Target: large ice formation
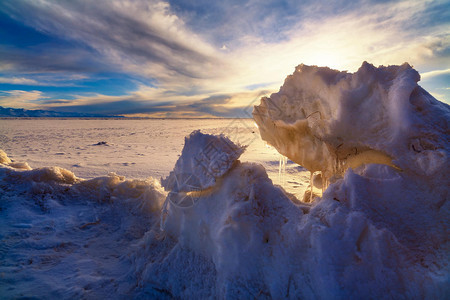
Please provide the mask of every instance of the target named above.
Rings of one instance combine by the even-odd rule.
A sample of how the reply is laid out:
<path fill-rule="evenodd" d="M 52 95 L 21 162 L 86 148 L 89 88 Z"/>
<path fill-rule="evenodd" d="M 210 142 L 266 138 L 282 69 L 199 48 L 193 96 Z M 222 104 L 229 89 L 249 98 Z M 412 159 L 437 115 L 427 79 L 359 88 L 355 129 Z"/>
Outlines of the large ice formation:
<path fill-rule="evenodd" d="M 449 172 L 449 156 L 448 124 L 450 113 L 448 105 L 439 102 L 417 85 L 419 74 L 408 65 L 376 68 L 366 62 L 356 74 L 300 65 L 278 93 L 263 99 L 253 112 L 262 137 L 282 154 L 312 171 L 321 171 L 325 180 L 331 182 L 324 194 L 311 204 L 301 203 L 273 185 L 261 166 L 235 161 L 237 156 L 230 157 L 227 170 L 216 177 L 214 183 L 195 195 L 191 205 L 182 207 L 171 202 L 171 191 L 166 201 L 163 231 L 174 241 L 167 255 L 182 264 L 188 261 L 189 266 L 171 267 L 165 262 L 141 265 L 142 285 L 150 284 L 143 294 L 156 295 L 152 283 L 176 297 L 342 299 L 356 298 L 421 299 L 443 299 L 449 295 L 450 260 L 448 184 Z M 179 161 L 190 161 L 205 149 L 197 148 L 194 152 L 184 149 Z M 185 141 L 187 147 L 202 136 L 198 131 Z M 184 268 L 190 280 L 180 279 L 178 272 Z M 168 274 L 163 284 L 157 277 L 164 269 Z M 171 177 L 184 172 L 177 164 Z M 209 140 L 219 144 L 221 137 L 207 136 Z M 215 155 L 220 158 L 222 150 L 219 146 Z M 173 185 L 165 184 L 169 191 Z"/>
<path fill-rule="evenodd" d="M 401 170 L 414 173 L 420 176 L 435 176 L 449 169 L 448 150 L 449 106 L 438 101 L 417 84 L 420 78 L 419 73 L 406 63 L 400 66 L 375 67 L 365 61 L 358 71 L 353 74 L 322 67 L 299 65 L 293 74 L 287 77 L 279 92 L 261 99 L 261 104 L 254 108 L 253 116 L 260 129 L 261 137 L 274 147 L 282 154 L 313 172 L 321 171 L 324 179 L 328 179 L 335 175 L 341 176 L 348 167 L 355 168 L 363 164 L 374 163 L 388 165 Z"/>
<path fill-rule="evenodd" d="M 329 186 L 323 197 L 310 204 L 305 204 L 289 197 L 278 187 L 274 187 L 262 166 L 232 160 L 233 164 L 209 189 L 208 193 L 199 193 L 194 205 L 183 207 L 174 204 L 167 198 L 166 215 L 162 228 L 170 246 L 159 244 L 151 251 L 143 245 L 155 245 L 156 234 L 148 235 L 135 257 L 142 290 L 140 296 L 161 296 L 161 290 L 173 297 L 216 298 L 267 298 L 326 299 L 372 298 L 443 299 L 449 293 L 449 217 L 448 192 L 447 179 L 442 177 L 433 181 L 416 174 L 410 174 L 385 164 L 367 163 L 354 170 L 349 169 L 342 178 Z M 188 160 L 198 154 L 183 150 L 182 160 Z M 202 138 L 198 131 L 186 140 L 187 146 L 192 140 Z M 161 256 L 156 263 L 152 258 L 156 255 Z M 441 176 L 449 172 L 440 168 Z M 164 281 L 158 277 L 165 271 Z M 216 143 L 220 143 L 221 137 L 216 137 Z M 222 148 L 218 148 L 218 157 Z"/>

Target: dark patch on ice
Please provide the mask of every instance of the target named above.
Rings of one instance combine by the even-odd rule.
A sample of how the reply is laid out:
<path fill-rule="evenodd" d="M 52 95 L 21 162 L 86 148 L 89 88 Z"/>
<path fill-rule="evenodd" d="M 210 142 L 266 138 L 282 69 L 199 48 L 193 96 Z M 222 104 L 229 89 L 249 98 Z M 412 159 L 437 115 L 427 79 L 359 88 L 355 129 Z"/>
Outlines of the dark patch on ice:
<path fill-rule="evenodd" d="M 96 144 L 93 144 L 93 146 L 102 145 L 109 146 L 107 142 L 105 141 L 101 141 Z"/>

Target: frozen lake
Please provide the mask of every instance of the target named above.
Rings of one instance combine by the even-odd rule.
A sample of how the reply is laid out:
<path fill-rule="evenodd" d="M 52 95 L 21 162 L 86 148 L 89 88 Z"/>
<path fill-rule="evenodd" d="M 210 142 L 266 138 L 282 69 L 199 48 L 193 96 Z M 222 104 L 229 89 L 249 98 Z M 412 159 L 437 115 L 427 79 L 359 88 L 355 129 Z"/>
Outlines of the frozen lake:
<path fill-rule="evenodd" d="M 309 182 L 309 173 L 296 164 L 288 160 L 285 176 L 279 177 L 279 166 L 280 154 L 261 139 L 256 125 L 252 119 L 96 119 L 92 120 L 82 119 L 1 119 L 0 124 L 0 147 L 15 161 L 28 162 L 32 168 L 59 166 L 74 172 L 78 177 L 89 179 L 115 172 L 128 178 L 145 178 L 151 176 L 155 178 L 166 177 L 173 168 L 183 148 L 185 136 L 198 129 L 205 133 L 228 135 L 231 140 L 248 146 L 240 160 L 262 164 L 275 184 L 281 184 L 289 192 L 301 198 Z"/>

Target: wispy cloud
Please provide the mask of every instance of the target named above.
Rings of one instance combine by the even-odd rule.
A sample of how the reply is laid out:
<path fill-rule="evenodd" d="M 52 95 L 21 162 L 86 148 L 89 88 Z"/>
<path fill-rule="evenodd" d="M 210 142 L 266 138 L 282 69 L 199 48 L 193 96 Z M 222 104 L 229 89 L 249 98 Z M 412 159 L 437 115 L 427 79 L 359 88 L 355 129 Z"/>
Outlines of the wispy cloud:
<path fill-rule="evenodd" d="M 0 77 L 0 83 L 12 84 L 21 85 L 39 85 L 39 83 L 35 80 L 27 78 L 21 77 Z"/>
<path fill-rule="evenodd" d="M 168 117 L 240 117 L 247 118 L 251 117 L 252 108 L 262 96 L 268 95 L 270 91 L 266 90 L 257 90 L 228 94 L 218 94 L 211 96 L 204 97 L 195 95 L 180 97 L 167 98 L 162 101 L 160 95 L 161 90 L 142 87 L 129 95 L 121 96 L 108 96 L 100 94 L 94 94 L 86 96 L 75 96 L 72 100 L 58 99 L 53 99 L 41 100 L 40 103 L 42 109 L 65 112 L 83 112 L 135 116 Z"/>
<path fill-rule="evenodd" d="M 435 70 L 427 72 L 421 73 L 421 78 L 424 79 L 429 79 L 434 77 L 437 76 L 448 74 L 450 74 L 450 67 L 449 69 L 441 70 Z"/>
<path fill-rule="evenodd" d="M 33 90 L 34 91 L 13 90 L 4 92 L 0 92 L 0 106 L 4 106 L 16 108 L 30 108 L 32 109 L 38 107 L 38 103 L 36 103 L 36 100 L 41 100 L 47 98 L 41 91 Z"/>
<path fill-rule="evenodd" d="M 5 76 L 0 76 L 0 84 L 22 85 L 39 86 L 73 86 L 89 77 L 81 74 L 26 74 L 26 77 L 17 77 L 13 76 L 9 77 Z"/>

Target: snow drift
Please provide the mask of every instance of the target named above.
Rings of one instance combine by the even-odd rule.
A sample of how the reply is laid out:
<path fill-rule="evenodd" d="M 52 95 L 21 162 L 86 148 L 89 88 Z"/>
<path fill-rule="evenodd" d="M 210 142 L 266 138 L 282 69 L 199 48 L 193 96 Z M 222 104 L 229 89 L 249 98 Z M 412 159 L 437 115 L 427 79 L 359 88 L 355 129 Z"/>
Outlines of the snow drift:
<path fill-rule="evenodd" d="M 341 179 L 330 185 L 323 197 L 312 204 L 305 204 L 289 197 L 279 187 L 273 186 L 262 166 L 234 161 L 231 167 L 206 194 L 199 193 L 192 206 L 182 207 L 172 204 L 170 196 L 166 200 L 166 214 L 162 228 L 172 243 L 163 261 L 148 263 L 155 254 L 142 251 L 137 252 L 139 264 L 138 273 L 142 274 L 143 296 L 161 296 L 161 290 L 172 297 L 272 298 L 331 299 L 372 298 L 443 299 L 448 294 L 449 270 L 448 213 L 447 186 L 437 187 L 433 192 L 428 181 L 383 164 L 366 164 L 354 170 L 349 169 Z M 187 147 L 195 140 L 205 138 L 197 131 L 186 140 Z M 163 269 L 166 274 L 163 281 L 158 279 Z M 180 161 L 189 160 L 189 156 L 181 156 Z M 220 144 L 221 137 L 216 137 L 215 143 Z M 176 171 L 169 176 L 176 176 Z"/>
<path fill-rule="evenodd" d="M 125 298 L 133 294 L 134 282 L 123 279 L 123 274 L 129 271 L 131 264 L 128 258 L 131 245 L 139 241 L 159 218 L 161 206 L 166 196 L 158 180 L 151 178 L 130 180 L 113 173 L 89 180 L 80 179 L 71 171 L 58 167 L 49 167 L 32 169 L 25 163 L 12 162 L 4 152 L 0 150 L 0 293 L 4 299 L 27 298 L 94 298 L 98 299 L 111 298 Z"/>

